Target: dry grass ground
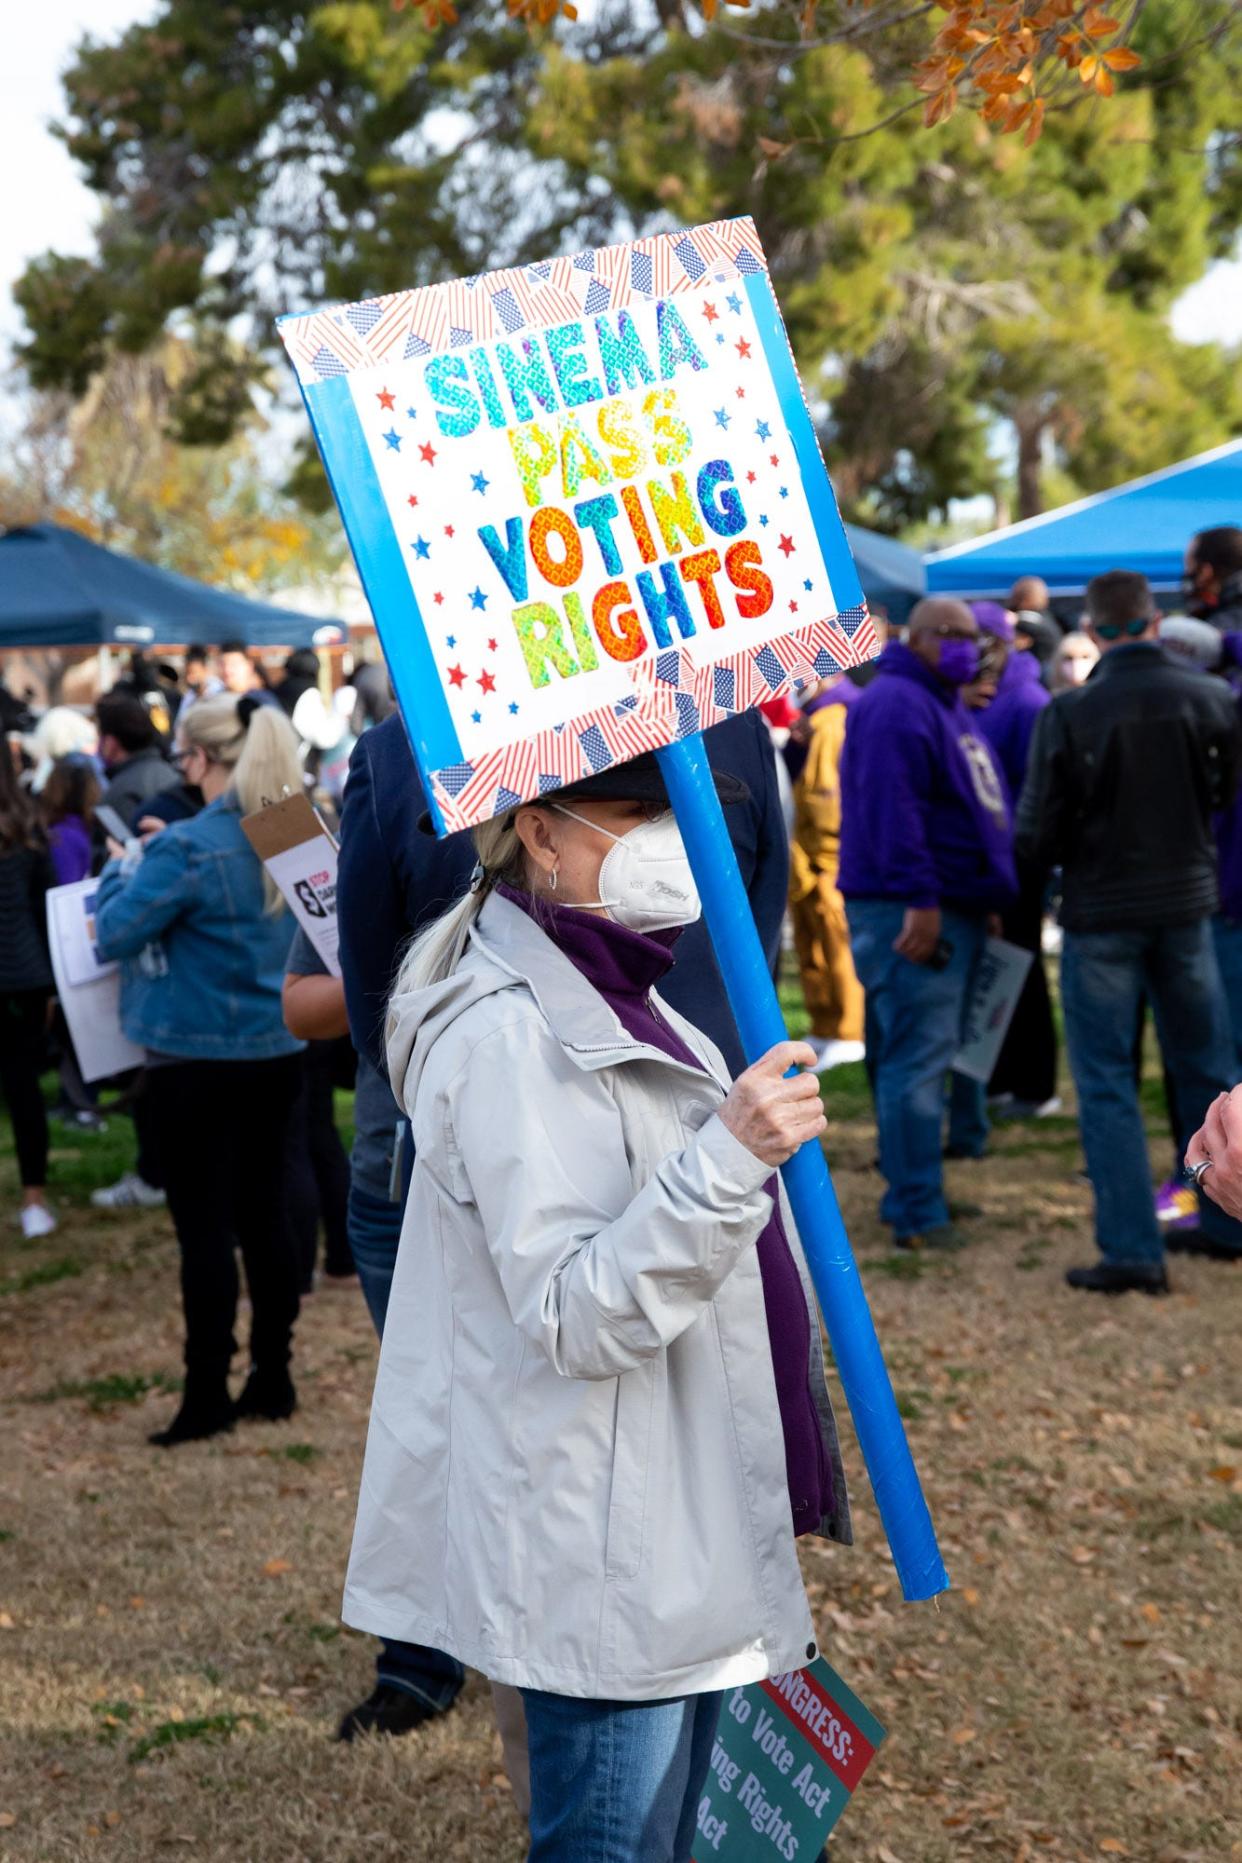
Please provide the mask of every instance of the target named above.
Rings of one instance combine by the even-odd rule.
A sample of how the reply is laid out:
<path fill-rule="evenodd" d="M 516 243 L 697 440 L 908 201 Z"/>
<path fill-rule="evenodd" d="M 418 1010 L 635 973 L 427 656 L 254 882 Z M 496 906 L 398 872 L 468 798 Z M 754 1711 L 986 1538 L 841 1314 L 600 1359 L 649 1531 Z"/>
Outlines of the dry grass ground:
<path fill-rule="evenodd" d="M 833 1856 L 901 1863 L 1125 1857 L 1158 1863 L 1242 1857 L 1242 1366 L 1242 1268 L 1177 1265 L 1175 1298 L 1110 1303 L 1071 1295 L 1060 1283 L 1065 1265 L 1091 1257 L 1089 1211 L 1071 1120 L 1001 1130 L 989 1162 L 952 1168 L 952 1190 L 986 1206 L 967 1254 L 898 1273 L 874 1216 L 872 1137 L 856 1070 L 830 1090 L 836 1177 L 956 1589 L 938 1607 L 902 1605 L 852 1440 L 847 1447 L 862 1532 L 853 1552 L 811 1548 L 804 1560 L 825 1651 L 889 1727 L 891 1737 L 842 1825 Z M 106 1219 L 85 1208 L 86 1188 L 106 1176 L 111 1143 L 61 1135 L 62 1228 L 44 1244 L 0 1243 L 3 1481 L 0 1491 L 0 1857 L 22 1862 L 169 1858 L 328 1862 L 518 1863 L 524 1848 L 499 1766 L 485 1689 L 474 1677 L 455 1713 L 417 1737 L 344 1749 L 329 1739 L 338 1712 L 370 1686 L 372 1644 L 339 1628 L 337 1610 L 375 1356 L 361 1298 L 345 1292 L 317 1296 L 299 1325 L 297 1418 L 170 1454 L 148 1449 L 144 1434 L 167 1416 L 180 1356 L 174 1246 L 161 1214 Z M 12 1159 L 0 1160 L 0 1196 L 11 1201 Z"/>

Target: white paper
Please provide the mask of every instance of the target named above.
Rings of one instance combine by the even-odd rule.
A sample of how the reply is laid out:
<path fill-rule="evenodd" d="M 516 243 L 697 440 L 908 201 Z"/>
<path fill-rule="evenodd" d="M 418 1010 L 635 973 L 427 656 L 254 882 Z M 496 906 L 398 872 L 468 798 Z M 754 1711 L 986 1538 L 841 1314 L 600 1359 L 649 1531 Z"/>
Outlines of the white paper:
<path fill-rule="evenodd" d="M 311 941 L 330 974 L 337 978 L 341 974 L 338 953 L 339 936 L 336 899 L 338 858 L 336 848 L 327 834 L 320 834 L 268 858 L 264 864 L 298 922 Z"/>
<path fill-rule="evenodd" d="M 1033 959 L 1033 954 L 1002 939 L 988 937 L 977 972 L 966 1016 L 963 1044 L 953 1063 L 953 1070 L 984 1083 L 990 1079 Z"/>
<path fill-rule="evenodd" d="M 55 982 L 83 1079 L 90 1083 L 143 1065 L 144 1050 L 125 1036 L 120 1025 L 120 977 L 118 965 L 100 960 L 94 938 L 94 914 L 99 882 L 95 878 L 48 890 L 47 899 L 49 945 Z"/>

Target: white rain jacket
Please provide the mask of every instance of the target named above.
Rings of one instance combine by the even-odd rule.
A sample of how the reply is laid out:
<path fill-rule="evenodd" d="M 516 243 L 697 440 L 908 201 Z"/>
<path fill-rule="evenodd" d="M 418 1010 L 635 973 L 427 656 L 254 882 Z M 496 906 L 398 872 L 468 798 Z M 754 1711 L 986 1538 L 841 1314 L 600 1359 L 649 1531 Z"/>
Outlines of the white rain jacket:
<path fill-rule="evenodd" d="M 446 1650 L 495 1681 L 581 1697 L 649 1700 L 746 1684 L 803 1666 L 817 1651 L 795 1550 L 782 1435 L 755 1244 L 772 1207 L 762 1186 L 772 1174 L 715 1116 L 729 1079 L 715 1047 L 661 1001 L 660 1012 L 703 1060 L 703 1074 L 632 1039 L 600 995 L 522 909 L 495 895 L 486 900 L 459 971 L 445 982 L 392 1000 L 387 1052 L 394 1092 L 412 1116 L 416 1158 L 385 1327 L 342 1615 L 353 1627 Z M 850 1539 L 845 1484 L 824 1380 L 817 1319 L 788 1206 L 784 1215 L 811 1309 L 812 1374 L 833 1474 L 835 1515 L 821 1530 Z"/>

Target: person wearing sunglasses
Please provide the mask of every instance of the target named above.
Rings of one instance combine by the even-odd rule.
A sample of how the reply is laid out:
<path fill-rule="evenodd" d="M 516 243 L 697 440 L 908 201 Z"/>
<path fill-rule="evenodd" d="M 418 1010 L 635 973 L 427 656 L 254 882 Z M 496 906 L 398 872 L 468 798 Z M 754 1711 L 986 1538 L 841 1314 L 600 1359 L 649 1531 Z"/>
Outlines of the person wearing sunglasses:
<path fill-rule="evenodd" d="M 1018 854 L 1042 868 L 1062 867 L 1062 1003 L 1088 1173 L 1093 1186 L 1099 1263 L 1068 1272 L 1068 1285 L 1084 1291 L 1165 1293 L 1169 1284 L 1133 1063 L 1134 1032 L 1142 1000 L 1150 1000 L 1172 1089 L 1181 1152 L 1202 1123 L 1209 1105 L 1235 1081 L 1230 1021 L 1212 938 L 1211 919 L 1220 898 L 1212 813 L 1229 805 L 1237 789 L 1242 757 L 1242 732 L 1230 689 L 1164 652 L 1157 639 L 1158 615 L 1147 580 L 1137 573 L 1117 569 L 1092 579 L 1086 591 L 1087 631 L 1102 656 L 1088 683 L 1056 695 L 1037 720 L 1017 824 Z M 1242 1225 L 1201 1195 L 1199 1231 L 1213 1253 L 1242 1255 Z"/>

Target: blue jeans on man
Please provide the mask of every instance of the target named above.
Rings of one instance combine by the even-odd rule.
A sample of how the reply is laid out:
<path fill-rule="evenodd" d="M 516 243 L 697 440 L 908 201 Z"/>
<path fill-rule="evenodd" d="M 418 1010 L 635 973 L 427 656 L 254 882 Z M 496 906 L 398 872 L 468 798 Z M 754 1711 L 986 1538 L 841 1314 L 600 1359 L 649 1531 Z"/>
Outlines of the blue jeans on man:
<path fill-rule="evenodd" d="M 403 1218 L 403 1204 L 380 1198 L 352 1181 L 347 1206 L 348 1235 L 361 1286 L 375 1329 L 382 1336 Z M 454 1657 L 440 1650 L 384 1638 L 377 1659 L 377 1681 L 399 1688 L 441 1712 L 452 1705 L 464 1682 L 464 1667 Z"/>
<path fill-rule="evenodd" d="M 1142 996 L 1151 1002 L 1161 1050 L 1172 1087 L 1171 1111 L 1180 1156 L 1214 1098 L 1232 1084 L 1238 1074 L 1230 1021 L 1209 919 L 1143 930 L 1065 931 L 1062 955 L 1062 997 L 1068 1052 L 1078 1097 L 1080 1129 L 1096 1206 L 1096 1241 L 1109 1265 L 1150 1269 L 1163 1266 L 1164 1248 L 1154 1204 L 1150 1158 L 1134 1070 L 1134 1030 Z M 1206 1240 L 1242 1253 L 1242 1226 L 1201 1193 L 1200 1228 Z"/>
<path fill-rule="evenodd" d="M 967 1003 L 986 937 L 986 915 L 942 910 L 942 936 L 949 958 L 942 969 L 912 962 L 892 949 L 903 923 L 905 908 L 899 901 L 854 896 L 846 901 L 855 969 L 867 995 L 868 1041 L 878 1123 L 880 1168 L 888 1184 L 879 1211 L 900 1240 L 946 1226 L 950 1220 L 943 1187 L 942 1150 L 947 1076 L 962 1040 Z M 974 1083 L 950 1094 L 951 1144 L 978 1156 L 986 1142 L 987 1125 L 981 1089 Z"/>
<path fill-rule="evenodd" d="M 723 1695 L 713 1692 L 649 1703 L 575 1698 L 523 1688 L 531 1762 L 532 1796 L 528 1863 L 690 1863 L 701 1795 L 708 1771 Z"/>

